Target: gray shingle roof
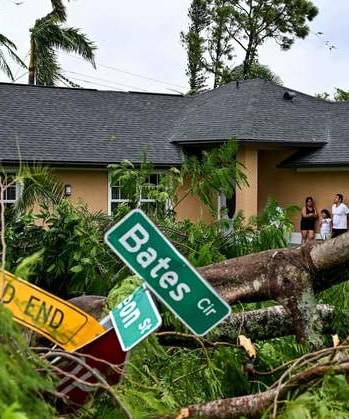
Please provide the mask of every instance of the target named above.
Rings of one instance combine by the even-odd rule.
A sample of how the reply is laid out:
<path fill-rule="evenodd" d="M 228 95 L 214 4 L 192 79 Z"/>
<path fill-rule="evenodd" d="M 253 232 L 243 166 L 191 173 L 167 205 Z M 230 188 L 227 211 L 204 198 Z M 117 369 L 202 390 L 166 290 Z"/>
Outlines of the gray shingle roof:
<path fill-rule="evenodd" d="M 260 79 L 231 83 L 209 92 L 197 96 L 187 108 L 186 113 L 171 140 L 182 144 L 199 141 L 220 141 L 235 137 L 245 142 L 250 141 L 261 143 L 268 142 L 307 145 L 320 144 L 327 141 L 327 128 L 324 119 L 327 120 L 327 102 L 298 92 L 293 100 L 285 100 L 283 96 L 288 89 Z"/>
<path fill-rule="evenodd" d="M 180 96 L 143 94 L 58 88 L 50 88 L 22 85 L 0 84 L 0 163 L 18 161 L 20 149 L 21 160 L 66 164 L 87 164 L 103 165 L 127 159 L 137 163 L 142 160 L 143 152 L 146 148 L 149 160 L 158 165 L 180 164 L 182 160 L 179 147 L 165 140 L 168 136 L 168 132 L 183 109 L 186 98 Z"/>
<path fill-rule="evenodd" d="M 342 102 L 340 103 L 327 103 L 328 109 L 328 118 L 326 122 L 328 133 L 328 137 L 326 145 L 318 149 L 306 150 L 300 150 L 281 164 L 282 167 L 304 167 L 345 166 L 349 166 L 349 102 Z"/>
<path fill-rule="evenodd" d="M 232 83 L 211 91 L 192 97 L 187 96 L 103 91 L 44 87 L 9 84 L 0 84 L 0 163 L 18 162 L 20 152 L 21 160 L 60 164 L 103 166 L 128 159 L 136 163 L 140 162 L 145 149 L 149 160 L 156 165 L 169 165 L 180 164 L 182 160 L 180 148 L 193 143 L 210 143 L 226 141 L 234 136 L 242 143 L 273 144 L 303 147 L 295 155 L 283 162 L 284 166 L 342 165 L 349 164 L 349 103 L 332 103 L 298 92 L 292 100 L 285 100 L 284 93 L 289 89 L 261 80 L 247 80 L 237 83 Z"/>

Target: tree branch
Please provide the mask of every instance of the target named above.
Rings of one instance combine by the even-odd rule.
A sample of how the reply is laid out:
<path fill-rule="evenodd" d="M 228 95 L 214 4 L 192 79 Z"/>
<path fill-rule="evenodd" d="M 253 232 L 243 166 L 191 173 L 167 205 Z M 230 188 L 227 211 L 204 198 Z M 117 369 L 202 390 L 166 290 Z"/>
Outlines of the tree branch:
<path fill-rule="evenodd" d="M 282 306 L 274 306 L 240 313 L 235 313 L 221 323 L 214 329 L 210 332 L 209 339 L 204 339 L 188 334 L 165 330 L 162 330 L 155 334 L 162 345 L 167 346 L 173 346 L 191 348 L 197 348 L 203 345 L 207 348 L 213 348 L 224 345 L 236 345 L 237 339 L 239 335 L 244 335 L 250 338 L 254 341 L 271 339 L 295 334 L 295 329 L 291 318 Z M 322 322 L 322 333 L 332 333 L 331 324 L 334 318 L 334 309 L 331 305 L 320 304 L 315 307 Z"/>
<path fill-rule="evenodd" d="M 325 361 L 310 367 L 296 374 L 283 384 L 279 381 L 265 392 L 227 399 L 217 400 L 202 404 L 194 405 L 181 409 L 181 413 L 176 418 L 181 419 L 192 417 L 207 417 L 213 419 L 230 419 L 244 417 L 260 417 L 263 411 L 286 395 L 288 391 L 305 384 L 307 384 L 317 378 L 321 377 L 330 371 L 334 374 L 349 373 L 349 362 L 346 355 L 345 358 L 337 362 Z M 320 351 L 324 354 L 339 350 L 336 348 L 331 348 L 326 350 Z M 273 417 L 275 417 L 275 408 Z"/>

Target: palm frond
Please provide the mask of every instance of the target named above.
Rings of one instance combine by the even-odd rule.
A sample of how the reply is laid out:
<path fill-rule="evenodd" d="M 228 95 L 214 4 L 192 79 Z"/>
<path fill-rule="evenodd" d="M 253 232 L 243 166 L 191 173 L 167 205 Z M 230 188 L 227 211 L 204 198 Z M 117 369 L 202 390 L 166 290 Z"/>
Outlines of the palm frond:
<path fill-rule="evenodd" d="M 16 177 L 16 181 L 22 185 L 22 194 L 16 205 L 16 209 L 19 211 L 24 211 L 32 207 L 37 202 L 42 202 L 54 204 L 58 203 L 64 196 L 64 188 L 63 183 L 59 182 L 51 170 L 47 167 L 38 165 L 31 167 L 24 165 L 22 165 L 18 174 Z"/>
<path fill-rule="evenodd" d="M 11 80 L 15 80 L 14 79 L 12 72 L 10 68 L 2 51 L 0 49 L 0 70 L 4 72 Z"/>
<path fill-rule="evenodd" d="M 55 82 L 59 79 L 59 75 L 61 70 L 57 59 L 56 54 L 51 48 L 46 48 L 45 55 L 41 54 L 37 54 L 35 74 L 36 82 L 37 85 L 42 85 L 51 86 L 55 85 Z"/>
<path fill-rule="evenodd" d="M 26 64 L 22 61 L 22 60 L 14 51 L 14 50 L 6 45 L 5 46 L 7 50 L 8 54 L 13 61 L 19 65 L 24 68 L 27 68 Z"/>
<path fill-rule="evenodd" d="M 74 52 L 81 56 L 91 63 L 95 68 L 94 55 L 96 48 L 93 42 L 89 40 L 85 34 L 81 33 L 79 29 L 71 28 L 64 28 L 59 25 L 54 18 L 48 20 L 44 19 L 37 20 L 34 26 L 31 30 L 31 35 L 35 45 L 35 73 L 36 83 L 42 85 L 53 85 L 61 78 L 62 74 L 57 57 L 56 49 L 60 49 L 69 52 Z"/>
<path fill-rule="evenodd" d="M 93 41 L 89 40 L 86 34 L 82 33 L 80 29 L 71 27 L 65 28 L 57 27 L 56 30 L 51 32 L 51 45 L 55 48 L 63 50 L 67 52 L 71 52 L 76 53 L 91 63 L 95 69 L 94 53 L 97 48 Z"/>
<path fill-rule="evenodd" d="M 15 44 L 5 36 L 2 34 L 0 34 L 0 47 L 4 47 L 6 50 L 10 58 L 23 67 L 26 68 L 26 66 L 24 63 L 16 53 L 15 50 L 17 49 Z M 0 69 L 12 80 L 14 79 L 13 76 L 12 72 L 2 51 L 0 49 Z"/>
<path fill-rule="evenodd" d="M 2 34 L 0 34 L 0 46 L 4 46 L 9 47 L 16 50 L 17 48 L 15 44 L 5 36 Z"/>
<path fill-rule="evenodd" d="M 67 17 L 66 13 L 66 9 L 64 5 L 62 0 L 51 0 L 51 2 L 53 10 L 47 15 L 46 15 L 44 19 L 48 20 L 49 19 L 56 19 L 61 22 L 65 22 Z"/>

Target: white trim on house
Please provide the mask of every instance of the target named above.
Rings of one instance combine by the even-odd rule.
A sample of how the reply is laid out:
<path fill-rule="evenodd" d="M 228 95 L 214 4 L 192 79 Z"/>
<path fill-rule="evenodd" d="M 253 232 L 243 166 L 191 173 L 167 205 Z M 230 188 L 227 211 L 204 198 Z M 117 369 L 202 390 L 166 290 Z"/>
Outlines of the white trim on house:
<path fill-rule="evenodd" d="M 11 205 L 15 205 L 16 203 L 20 198 L 22 194 L 22 189 L 21 185 L 17 182 L 14 183 L 14 184 L 4 190 L 4 197 L 0 196 L 0 203 L 4 202 L 5 206 Z M 16 175 L 16 171 L 14 170 L 6 170 L 5 175 L 5 177 L 15 177 Z M 4 177 L 4 174 L 0 176 Z"/>
<path fill-rule="evenodd" d="M 120 185 L 111 185 L 111 180 L 110 182 L 111 175 L 109 170 L 108 175 L 108 190 L 107 194 L 108 202 L 108 215 L 112 215 L 113 211 L 113 203 L 116 204 L 121 203 L 125 203 L 129 201 L 127 198 L 122 197 L 122 191 Z M 146 198 L 142 198 L 142 195 L 140 198 L 140 204 L 152 203 L 156 203 L 156 199 Z M 156 175 L 157 176 L 156 181 L 156 185 L 158 185 L 160 178 L 161 174 L 165 172 L 163 171 L 154 171 L 150 176 Z M 113 188 L 118 188 L 115 192 L 117 193 L 114 193 L 118 196 L 117 198 L 113 198 Z M 166 203 L 166 209 L 170 209 L 170 203 Z"/>

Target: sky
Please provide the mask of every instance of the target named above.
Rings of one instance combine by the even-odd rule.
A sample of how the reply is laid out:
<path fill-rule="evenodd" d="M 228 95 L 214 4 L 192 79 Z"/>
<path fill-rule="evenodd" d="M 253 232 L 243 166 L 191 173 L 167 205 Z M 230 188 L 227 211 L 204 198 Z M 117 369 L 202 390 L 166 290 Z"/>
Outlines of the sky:
<path fill-rule="evenodd" d="M 186 93 L 188 89 L 186 71 L 186 53 L 180 41 L 180 32 L 188 27 L 187 13 L 191 0 L 72 0 L 67 3 L 68 18 L 67 25 L 81 28 L 98 47 L 96 54 L 97 70 L 77 56 L 69 56 L 65 53 L 60 53 L 60 62 L 66 76 L 84 88 L 172 93 Z M 284 53 L 274 42 L 269 42 L 259 50 L 260 62 L 269 66 L 282 80 L 285 86 L 310 94 L 327 91 L 331 94 L 336 86 L 349 91 L 349 0 L 312 0 L 320 11 L 318 17 L 310 24 L 311 34 L 304 40 L 297 40 L 292 49 Z M 51 2 L 47 0 L 0 0 L 0 15 L 1 33 L 13 41 L 17 46 L 19 56 L 28 62 L 29 40 L 29 29 L 38 17 L 43 16 L 51 10 Z M 27 77 L 24 70 L 12 65 L 17 83 L 27 83 Z M 236 65 L 241 63 L 241 54 L 236 50 Z M 9 81 L 4 74 L 0 72 L 0 81 L 5 82 Z M 320 31 L 323 35 L 315 35 Z"/>

